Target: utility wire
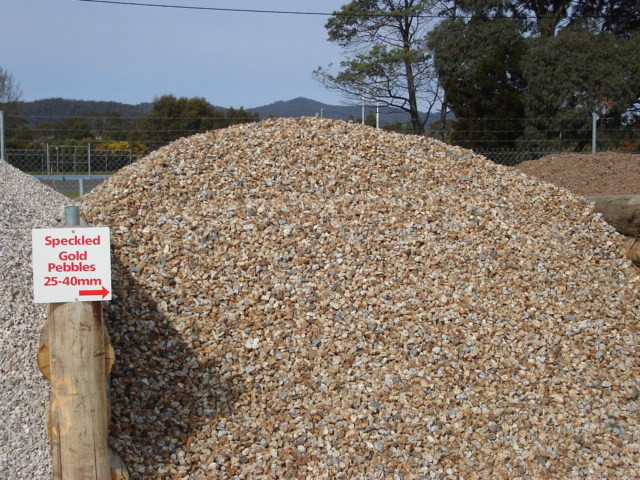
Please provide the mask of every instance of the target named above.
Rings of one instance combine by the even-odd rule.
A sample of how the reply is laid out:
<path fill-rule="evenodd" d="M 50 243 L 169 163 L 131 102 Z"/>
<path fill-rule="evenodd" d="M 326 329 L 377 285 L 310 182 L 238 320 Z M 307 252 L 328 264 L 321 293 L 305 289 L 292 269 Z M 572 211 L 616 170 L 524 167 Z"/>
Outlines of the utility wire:
<path fill-rule="evenodd" d="M 375 18 L 386 17 L 396 17 L 404 15 L 403 11 L 391 12 L 362 14 L 356 13 L 345 13 L 338 11 L 332 13 L 324 12 L 302 11 L 270 10 L 212 7 L 164 4 L 135 2 L 120 0 L 77 0 L 82 2 L 134 6 L 151 7 L 194 10 L 216 11 L 242 13 L 276 14 L 293 15 L 322 16 L 328 17 L 335 16 L 351 16 Z M 428 18 L 432 19 L 441 18 L 449 18 L 445 15 L 434 15 L 420 14 L 418 15 L 408 15 L 417 18 Z M 472 18 L 459 15 L 458 18 Z"/>
<path fill-rule="evenodd" d="M 233 8 L 211 7 L 163 4 L 147 3 L 110 0 L 77 0 L 83 2 L 135 6 L 166 8 L 196 10 L 218 11 L 248 13 L 275 14 L 300 15 L 333 16 L 335 13 L 300 11 L 265 10 L 257 9 L 245 9 Z"/>
<path fill-rule="evenodd" d="M 346 17 L 350 16 L 376 18 L 381 18 L 386 17 L 391 18 L 406 15 L 416 18 L 429 19 L 442 19 L 451 18 L 451 15 L 439 14 L 419 14 L 415 15 L 401 11 L 361 14 L 363 13 L 348 13 L 340 11 L 336 11 L 331 13 L 314 11 L 299 11 L 277 10 L 230 8 L 180 5 L 172 4 L 163 4 L 117 0 L 77 0 L 83 2 L 118 5 L 163 8 L 206 11 L 267 14 L 298 15 L 332 17 Z M 543 18 L 554 18 L 553 14 L 539 17 L 532 15 L 524 15 L 523 18 L 539 20 Z M 473 19 L 473 15 L 458 14 L 455 18 L 464 19 Z M 597 16 L 585 16 L 585 18 L 601 18 Z"/>

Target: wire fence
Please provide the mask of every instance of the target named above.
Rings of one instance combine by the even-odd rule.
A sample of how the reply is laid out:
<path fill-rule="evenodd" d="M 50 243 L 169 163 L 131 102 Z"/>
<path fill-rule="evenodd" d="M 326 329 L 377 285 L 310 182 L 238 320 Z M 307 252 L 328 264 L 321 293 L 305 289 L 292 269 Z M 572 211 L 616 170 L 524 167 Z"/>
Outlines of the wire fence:
<path fill-rule="evenodd" d="M 517 166 L 524 162 L 531 160 L 536 160 L 549 155 L 564 155 L 580 153 L 583 154 L 593 154 L 592 150 L 578 152 L 554 149 L 545 150 L 539 149 L 503 149 L 495 148 L 493 149 L 475 149 L 475 153 L 482 155 L 496 163 L 507 166 Z M 628 150 L 621 152 L 613 150 L 605 150 L 594 153 L 614 153 L 639 154 L 640 150 Z M 640 162 L 640 154 L 638 159 Z"/>
<path fill-rule="evenodd" d="M 549 155 L 562 153 L 552 149 L 543 151 L 538 149 L 534 150 L 524 149 L 504 149 L 495 148 L 491 149 L 479 149 L 475 150 L 475 153 L 482 155 L 496 163 L 508 166 L 516 166 L 528 160 L 534 160 Z"/>
<path fill-rule="evenodd" d="M 36 177 L 55 190 L 73 197 L 87 193 L 120 169 L 138 160 L 142 155 L 136 155 L 130 150 L 106 150 L 87 146 L 48 145 L 44 149 L 7 149 L 5 158 L 8 163 L 21 170 Z M 526 148 L 516 149 L 494 148 L 474 149 L 477 154 L 482 155 L 496 163 L 507 166 L 517 166 L 524 162 L 541 158 L 550 155 L 573 153 L 592 153 L 592 151 L 570 152 L 557 149 Z M 625 150 L 625 153 L 638 153 L 640 162 L 640 150 Z"/>
<path fill-rule="evenodd" d="M 138 160 L 142 155 L 136 155 L 130 150 L 96 150 L 83 146 L 58 146 L 52 145 L 42 149 L 6 149 L 6 161 L 10 164 L 26 173 L 39 176 L 82 176 L 86 177 L 110 175 L 124 167 Z M 516 166 L 526 161 L 533 160 L 549 155 L 573 153 L 556 149 L 524 148 L 518 149 L 490 148 L 473 150 L 478 154 L 482 155 L 495 162 L 507 166 Z M 640 154 L 640 150 L 629 150 L 624 153 L 631 153 Z M 590 150 L 578 153 L 593 153 Z"/>
<path fill-rule="evenodd" d="M 48 145 L 44 149 L 6 149 L 6 161 L 13 166 L 27 173 L 42 176 L 60 176 L 77 175 L 89 177 L 97 175 L 110 175 L 137 160 L 138 156 L 134 155 L 131 150 L 105 150 L 93 149 L 89 146 L 67 146 Z"/>
<path fill-rule="evenodd" d="M 496 163 L 507 166 L 516 166 L 522 163 L 531 160 L 535 160 L 550 155 L 564 154 L 569 152 L 553 149 L 511 149 L 489 148 L 487 149 L 474 149 L 475 153 L 482 155 Z"/>

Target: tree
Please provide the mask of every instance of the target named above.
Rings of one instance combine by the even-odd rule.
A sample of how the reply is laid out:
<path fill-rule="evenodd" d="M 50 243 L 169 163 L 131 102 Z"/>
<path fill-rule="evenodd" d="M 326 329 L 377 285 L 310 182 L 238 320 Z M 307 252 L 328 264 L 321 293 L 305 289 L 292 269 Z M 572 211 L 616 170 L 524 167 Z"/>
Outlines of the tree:
<path fill-rule="evenodd" d="M 523 63 L 524 72 L 527 83 L 527 91 L 523 97 L 526 108 L 528 140 L 535 140 L 553 147 L 571 147 L 579 151 L 591 141 L 591 118 L 593 113 L 597 113 L 600 121 L 611 125 L 617 121 L 618 125 L 625 113 L 630 111 L 640 96 L 640 46 L 638 38 L 617 38 L 609 32 L 598 33 L 582 28 L 565 28 L 556 37 L 531 39 L 528 57 Z"/>
<path fill-rule="evenodd" d="M 446 94 L 446 103 L 457 117 L 455 129 L 450 138 L 455 141 L 472 140 L 480 147 L 493 142 L 508 147 L 532 141 L 536 143 L 546 142 L 548 147 L 561 138 L 575 146 L 584 143 L 585 129 L 590 128 L 591 115 L 596 107 L 601 117 L 610 123 L 613 117 L 621 118 L 632 114 L 640 96 L 638 73 L 640 3 L 629 0 L 487 0 L 457 0 L 449 10 L 450 17 L 441 22 L 428 36 L 428 44 L 434 53 L 436 67 Z"/>
<path fill-rule="evenodd" d="M 131 139 L 160 146 L 171 142 L 179 138 L 220 127 L 224 120 L 224 114 L 213 107 L 203 98 L 193 98 L 189 99 L 185 97 L 178 98 L 173 95 L 164 95 L 154 100 L 151 112 L 137 121 L 134 127 L 134 133 Z"/>
<path fill-rule="evenodd" d="M 354 103 L 359 104 L 364 100 L 370 104 L 378 103 L 382 106 L 397 108 L 409 113 L 413 132 L 421 133 L 432 109 L 440 99 L 441 90 L 432 66 L 432 56 L 425 50 L 424 39 L 431 17 L 428 12 L 435 6 L 436 0 L 353 0 L 334 13 L 325 26 L 330 40 L 343 48 L 349 57 L 340 63 L 341 70 L 336 75 L 330 72 L 331 64 L 327 69 L 320 67 L 314 71 L 314 77 L 327 88 L 338 91 Z M 420 116 L 420 106 L 426 110 L 426 115 Z"/>
<path fill-rule="evenodd" d="M 4 127 L 6 131 L 6 146 L 15 147 L 14 140 L 18 137 L 24 137 L 28 136 L 24 130 L 24 126 L 26 122 L 20 115 L 18 104 L 22 93 L 18 83 L 16 83 L 11 73 L 0 66 L 0 111 L 3 111 L 4 121 Z"/>
<path fill-rule="evenodd" d="M 12 75 L 6 70 L 0 66 L 0 106 L 17 102 L 21 96 L 21 91 L 19 85 L 15 81 Z"/>
<path fill-rule="evenodd" d="M 574 18 L 588 18 L 593 20 L 595 32 L 608 32 L 618 37 L 629 38 L 636 32 L 640 31 L 640 6 L 637 0 L 581 0 L 575 9 Z"/>
<path fill-rule="evenodd" d="M 191 98 L 182 97 L 178 98 L 173 95 L 165 95 L 154 100 L 151 112 L 136 122 L 131 140 L 139 141 L 152 144 L 157 147 L 171 142 L 181 137 L 193 135 L 193 134 L 226 127 L 232 124 L 250 122 L 259 120 L 259 115 L 246 112 L 243 108 L 237 109 L 229 108 L 226 113 L 215 108 L 204 99 L 199 97 Z"/>
<path fill-rule="evenodd" d="M 139 142 L 117 141 L 99 144 L 95 147 L 94 151 L 102 153 L 108 153 L 126 151 L 130 151 L 133 155 L 140 156 L 146 154 L 148 150 L 147 146 Z"/>
<path fill-rule="evenodd" d="M 445 20 L 430 34 L 428 46 L 436 53 L 435 65 L 446 93 L 447 105 L 456 115 L 449 141 L 475 148 L 515 147 L 514 131 L 523 130 L 524 108 L 521 95 L 525 85 L 520 66 L 525 50 L 525 43 L 518 23 L 508 18 L 489 20 L 475 16 L 469 21 L 459 18 Z"/>
<path fill-rule="evenodd" d="M 131 119 L 121 117 L 120 113 L 107 111 L 99 112 L 92 111 L 83 116 L 83 118 L 91 132 L 91 137 L 96 140 L 103 141 L 125 141 L 131 129 L 132 122 Z"/>
<path fill-rule="evenodd" d="M 243 107 L 236 109 L 231 107 L 226 110 L 225 116 L 225 127 L 236 124 L 243 123 L 254 122 L 259 120 L 259 113 L 255 112 L 253 113 L 245 111 Z"/>

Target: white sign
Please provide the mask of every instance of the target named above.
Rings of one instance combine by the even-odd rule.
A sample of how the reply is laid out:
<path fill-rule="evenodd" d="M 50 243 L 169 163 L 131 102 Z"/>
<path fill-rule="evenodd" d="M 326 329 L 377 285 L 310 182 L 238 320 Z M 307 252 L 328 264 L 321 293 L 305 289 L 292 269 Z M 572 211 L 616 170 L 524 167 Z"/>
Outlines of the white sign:
<path fill-rule="evenodd" d="M 105 227 L 69 227 L 65 228 L 43 229 L 32 229 L 32 243 L 34 303 L 56 303 L 80 301 L 98 301 L 111 299 L 110 230 Z"/>

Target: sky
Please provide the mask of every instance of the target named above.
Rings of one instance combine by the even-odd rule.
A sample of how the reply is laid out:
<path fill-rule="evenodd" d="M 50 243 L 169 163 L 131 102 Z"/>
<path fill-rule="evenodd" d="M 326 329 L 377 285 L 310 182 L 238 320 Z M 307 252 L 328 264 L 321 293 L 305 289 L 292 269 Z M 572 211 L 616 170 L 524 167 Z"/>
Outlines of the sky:
<path fill-rule="evenodd" d="M 198 10 L 96 3 L 77 0 L 0 0 L 0 67 L 9 72 L 21 88 L 23 102 L 49 98 L 106 101 L 137 104 L 168 94 L 180 97 L 203 97 L 214 106 L 251 108 L 304 96 L 333 106 L 344 102 L 340 95 L 325 88 L 312 78 L 312 72 L 319 66 L 338 65 L 343 54 L 340 48 L 328 41 L 325 26 L 328 16 Z M 120 0 L 139 3 L 239 9 L 330 13 L 340 9 L 348 0 Z"/>

